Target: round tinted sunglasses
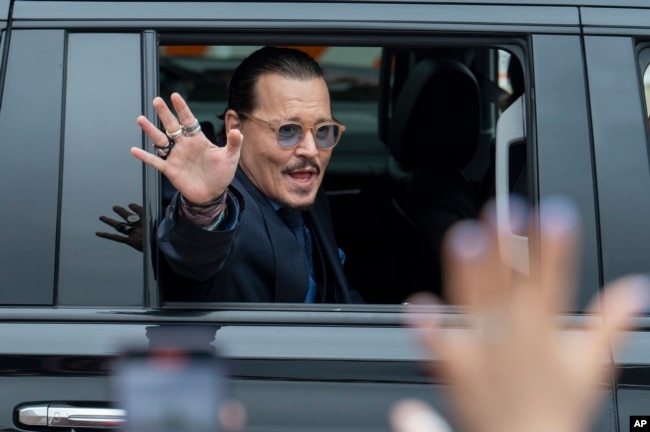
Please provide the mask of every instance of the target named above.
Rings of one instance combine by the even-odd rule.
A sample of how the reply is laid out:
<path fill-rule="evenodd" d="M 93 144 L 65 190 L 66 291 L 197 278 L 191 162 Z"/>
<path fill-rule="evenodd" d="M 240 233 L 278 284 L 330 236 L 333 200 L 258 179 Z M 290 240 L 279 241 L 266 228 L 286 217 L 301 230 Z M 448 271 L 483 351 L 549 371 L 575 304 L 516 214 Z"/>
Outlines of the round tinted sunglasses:
<path fill-rule="evenodd" d="M 310 129 L 312 133 L 314 140 L 318 146 L 324 149 L 330 149 L 337 145 L 343 132 L 345 131 L 346 127 L 340 123 L 332 121 L 319 123 L 307 128 L 298 122 L 290 121 L 273 124 L 250 114 L 243 113 L 239 113 L 242 117 L 262 124 L 266 126 L 276 134 L 277 140 L 280 146 L 284 148 L 291 148 L 296 146 L 302 141 L 305 129 Z"/>

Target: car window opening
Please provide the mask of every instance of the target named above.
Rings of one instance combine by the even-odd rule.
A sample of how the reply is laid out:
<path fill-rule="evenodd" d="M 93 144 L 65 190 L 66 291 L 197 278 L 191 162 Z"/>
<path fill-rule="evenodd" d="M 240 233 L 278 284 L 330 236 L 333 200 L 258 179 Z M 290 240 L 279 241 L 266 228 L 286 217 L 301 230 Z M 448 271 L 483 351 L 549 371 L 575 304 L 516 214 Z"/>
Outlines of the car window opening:
<path fill-rule="evenodd" d="M 345 252 L 345 271 L 349 283 L 369 304 L 399 304 L 414 292 L 429 291 L 444 298 L 441 283 L 441 247 L 445 232 L 454 223 L 462 219 L 478 217 L 480 209 L 497 194 L 497 120 L 516 100 L 523 101 L 525 78 L 520 60 L 505 49 L 483 46 L 450 49 L 359 47 L 299 47 L 314 57 L 323 68 L 330 92 L 333 116 L 348 128 L 333 154 L 322 183 L 327 193 L 338 246 Z M 171 93 L 178 92 L 186 99 L 207 137 L 216 144 L 223 124 L 219 116 L 226 108 L 228 87 L 233 71 L 244 57 L 259 47 L 245 46 L 162 46 L 160 50 L 160 95 L 168 101 Z M 522 138 L 508 147 L 504 169 L 507 194 L 515 193 L 527 199 L 529 195 L 526 140 Z M 176 278 L 170 270 L 160 269 L 164 300 L 170 301 L 188 301 L 176 287 L 187 282 Z M 163 179 L 162 209 L 168 204 L 175 189 Z"/>

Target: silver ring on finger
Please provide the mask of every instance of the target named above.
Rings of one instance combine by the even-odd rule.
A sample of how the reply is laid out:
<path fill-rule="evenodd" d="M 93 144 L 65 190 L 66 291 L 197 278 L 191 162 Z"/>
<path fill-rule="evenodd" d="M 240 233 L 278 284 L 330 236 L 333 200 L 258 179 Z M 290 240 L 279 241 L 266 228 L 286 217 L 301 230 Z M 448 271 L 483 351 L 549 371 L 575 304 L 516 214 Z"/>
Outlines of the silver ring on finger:
<path fill-rule="evenodd" d="M 129 224 L 125 223 L 120 223 L 115 226 L 116 230 L 121 233 L 125 235 L 129 235 L 135 228 L 135 227 Z"/>
<path fill-rule="evenodd" d="M 178 138 L 184 134 L 184 129 L 181 125 L 176 131 L 169 133 L 171 132 L 165 131 L 165 132 L 167 136 L 170 140 L 174 140 Z"/>
<path fill-rule="evenodd" d="M 168 156 L 175 144 L 175 141 L 174 141 L 170 139 L 167 144 L 166 146 L 162 147 L 154 144 L 154 146 L 158 155 L 161 159 L 165 160 Z"/>
<path fill-rule="evenodd" d="M 199 121 L 195 118 L 194 122 L 191 125 L 187 126 L 183 126 L 182 129 L 185 136 L 192 136 L 197 134 L 201 131 L 201 127 Z"/>

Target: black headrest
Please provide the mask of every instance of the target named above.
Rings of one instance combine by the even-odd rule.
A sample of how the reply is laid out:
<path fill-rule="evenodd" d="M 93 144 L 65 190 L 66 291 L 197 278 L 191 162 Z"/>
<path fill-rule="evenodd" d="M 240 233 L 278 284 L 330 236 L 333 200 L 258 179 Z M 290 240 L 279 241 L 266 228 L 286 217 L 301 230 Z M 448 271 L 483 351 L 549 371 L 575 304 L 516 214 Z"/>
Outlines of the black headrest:
<path fill-rule="evenodd" d="M 470 69 L 456 59 L 424 59 L 414 67 L 406 80 L 394 107 L 390 121 L 389 144 L 391 153 L 400 163 L 404 169 L 409 170 L 428 163 L 431 159 L 445 160 L 461 168 L 465 166 L 476 149 L 480 132 L 481 114 L 481 106 L 478 82 Z"/>

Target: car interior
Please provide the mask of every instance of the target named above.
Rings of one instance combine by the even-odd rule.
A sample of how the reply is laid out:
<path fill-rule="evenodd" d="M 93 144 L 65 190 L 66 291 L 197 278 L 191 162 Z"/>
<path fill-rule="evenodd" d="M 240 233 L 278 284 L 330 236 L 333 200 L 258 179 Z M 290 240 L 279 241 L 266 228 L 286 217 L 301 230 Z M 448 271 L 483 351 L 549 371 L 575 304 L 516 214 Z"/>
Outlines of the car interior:
<path fill-rule="evenodd" d="M 350 284 L 369 304 L 395 304 L 403 302 L 412 292 L 427 291 L 446 298 L 442 288 L 441 249 L 445 233 L 457 221 L 478 217 L 483 206 L 494 197 L 501 223 L 508 224 L 509 195 L 513 193 L 530 198 L 527 167 L 528 153 L 525 138 L 524 68 L 520 58 L 505 47 L 490 45 L 461 45 L 440 47 L 342 47 L 334 46 L 300 47 L 316 58 L 324 69 L 330 90 L 334 116 L 348 127 L 332 156 L 323 184 L 329 198 L 337 242 L 346 255 L 345 267 Z M 243 58 L 257 46 L 163 46 L 160 50 L 160 95 L 166 99 L 175 90 L 184 96 L 205 130 L 217 130 L 222 126 L 217 116 L 224 111 L 230 74 Z M 521 269 L 526 272 L 528 255 L 526 241 L 522 238 Z M 502 117 L 510 121 L 498 125 Z"/>

